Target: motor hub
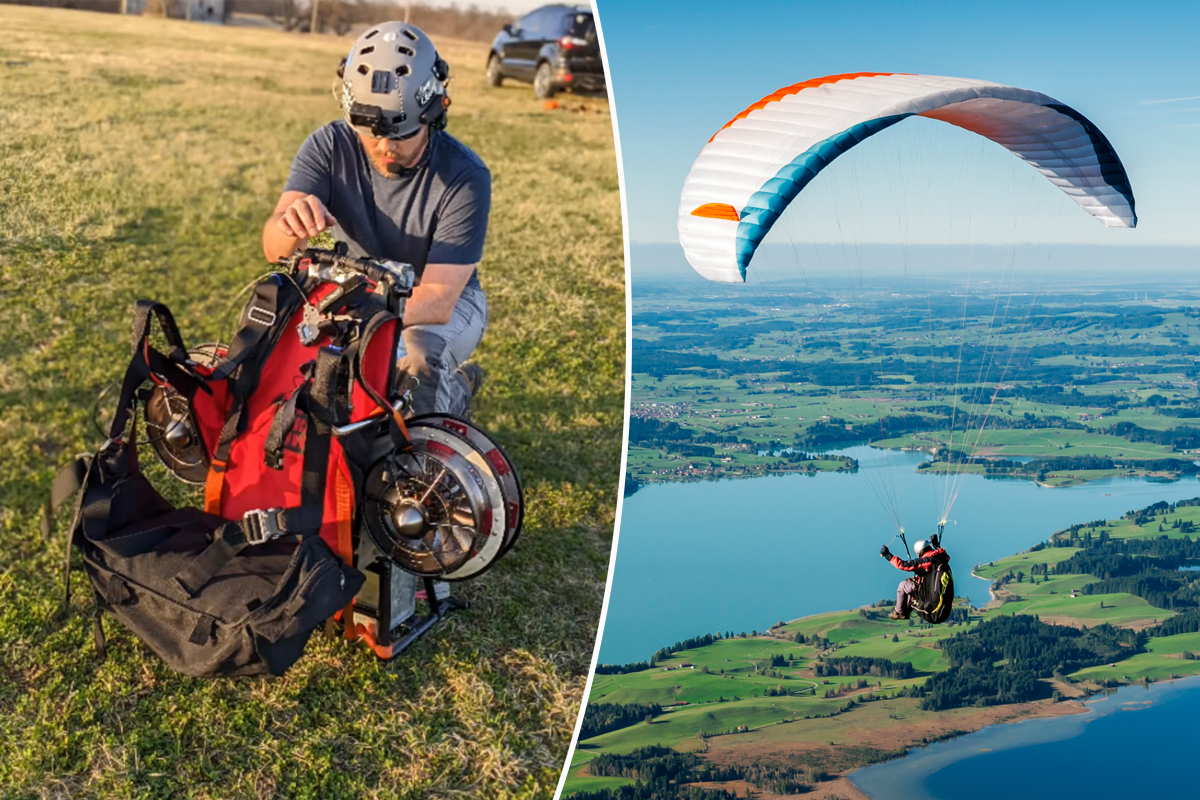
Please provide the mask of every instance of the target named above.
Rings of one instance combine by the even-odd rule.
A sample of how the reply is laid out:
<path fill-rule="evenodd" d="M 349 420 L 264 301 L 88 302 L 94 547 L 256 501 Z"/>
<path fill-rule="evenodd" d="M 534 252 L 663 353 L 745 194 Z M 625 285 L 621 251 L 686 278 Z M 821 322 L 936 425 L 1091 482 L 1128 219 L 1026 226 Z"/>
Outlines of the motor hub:
<path fill-rule="evenodd" d="M 426 415 L 409 421 L 408 426 L 413 448 L 411 452 L 391 453 L 378 460 L 368 472 L 365 485 L 364 514 L 366 528 L 377 549 L 399 567 L 414 574 L 449 581 L 463 580 L 480 574 L 506 552 L 518 534 L 523 514 L 520 486 L 510 461 L 486 434 L 465 421 L 443 415 Z"/>

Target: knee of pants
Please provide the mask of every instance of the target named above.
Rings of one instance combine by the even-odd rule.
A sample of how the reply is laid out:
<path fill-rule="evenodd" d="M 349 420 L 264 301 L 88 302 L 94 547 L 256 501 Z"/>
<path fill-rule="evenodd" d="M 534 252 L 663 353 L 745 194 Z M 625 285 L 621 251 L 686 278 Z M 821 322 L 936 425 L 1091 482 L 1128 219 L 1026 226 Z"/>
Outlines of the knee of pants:
<path fill-rule="evenodd" d="M 447 343 L 443 337 L 429 330 L 417 329 L 406 329 L 403 334 L 403 353 L 399 354 L 397 365 L 402 375 L 407 374 L 418 378 L 424 383 L 446 369 L 445 358 Z"/>
<path fill-rule="evenodd" d="M 423 380 L 441 371 L 443 367 L 440 359 L 430 352 L 409 348 L 407 352 L 398 359 L 397 364 L 398 370 L 402 376 L 408 374 Z"/>

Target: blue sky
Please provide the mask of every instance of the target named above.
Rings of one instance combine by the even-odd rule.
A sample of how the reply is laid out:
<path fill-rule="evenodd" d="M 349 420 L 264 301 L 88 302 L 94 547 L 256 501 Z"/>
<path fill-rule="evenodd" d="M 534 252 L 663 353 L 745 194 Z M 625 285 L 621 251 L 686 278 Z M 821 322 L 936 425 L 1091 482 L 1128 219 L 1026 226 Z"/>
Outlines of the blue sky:
<path fill-rule="evenodd" d="M 839 241 L 834 218 L 853 225 L 858 242 L 957 243 L 964 241 L 965 206 L 971 206 L 972 241 L 1046 241 L 1133 245 L 1200 245 L 1200 2 L 880 2 L 758 2 L 751 4 L 597 0 L 618 116 L 631 242 L 674 242 L 679 189 L 697 153 L 710 136 L 743 107 L 787 84 L 829 74 L 862 71 L 902 71 L 991 80 L 1040 91 L 1078 109 L 1105 131 L 1131 175 L 1140 222 L 1137 231 L 1106 231 L 1032 170 L 994 144 L 942 123 L 914 119 L 876 136 L 833 164 L 796 200 L 772 233 L 776 242 Z"/>

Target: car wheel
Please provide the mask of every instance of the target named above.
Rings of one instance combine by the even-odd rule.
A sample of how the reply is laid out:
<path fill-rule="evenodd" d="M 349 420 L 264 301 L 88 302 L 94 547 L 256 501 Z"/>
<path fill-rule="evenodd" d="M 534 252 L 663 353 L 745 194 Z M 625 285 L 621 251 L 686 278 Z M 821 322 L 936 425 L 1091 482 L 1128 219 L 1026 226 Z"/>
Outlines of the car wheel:
<path fill-rule="evenodd" d="M 553 97 L 555 93 L 555 89 L 552 78 L 552 69 L 549 62 L 544 62 L 538 66 L 535 76 L 533 86 L 534 92 L 537 97 L 545 99 Z"/>
<path fill-rule="evenodd" d="M 503 77 L 501 70 L 501 61 L 498 55 L 493 53 L 489 58 L 486 71 L 486 80 L 488 85 L 492 87 L 498 87 L 502 85 Z"/>

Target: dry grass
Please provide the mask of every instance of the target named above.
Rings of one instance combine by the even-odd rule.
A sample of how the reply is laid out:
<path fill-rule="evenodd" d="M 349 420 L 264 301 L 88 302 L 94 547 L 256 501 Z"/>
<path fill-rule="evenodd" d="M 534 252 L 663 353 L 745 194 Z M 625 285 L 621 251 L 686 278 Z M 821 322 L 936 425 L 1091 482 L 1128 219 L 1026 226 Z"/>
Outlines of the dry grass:
<path fill-rule="evenodd" d="M 610 120 L 603 100 L 568 98 L 569 111 L 543 112 L 526 86 L 487 91 L 482 82 L 484 47 L 466 42 L 438 42 L 455 75 L 451 131 L 479 152 L 494 171 L 493 221 L 481 277 L 491 299 L 491 328 L 478 356 L 489 374 L 476 416 L 504 444 L 525 478 L 529 511 L 523 542 L 497 569 L 459 591 L 473 606 L 394 663 L 380 664 L 364 650 L 318 637 L 297 667 L 282 680 L 203 681 L 178 677 L 112 624 L 108 660 L 97 664 L 90 645 L 89 599 L 80 598 L 66 620 L 55 616 L 62 532 L 44 542 L 37 525 L 55 467 L 99 440 L 89 421 L 94 396 L 123 369 L 130 304 L 141 295 L 170 303 L 190 342 L 212 339 L 233 321 L 233 293 L 264 269 L 257 234 L 282 185 L 291 157 L 307 133 L 336 114 L 329 86 L 345 41 L 58 10 L 0 6 L 0 375 L 0 657 L 0 797 L 550 797 L 566 751 L 590 656 L 603 592 L 618 478 L 624 366 L 624 309 L 619 207 Z"/>

